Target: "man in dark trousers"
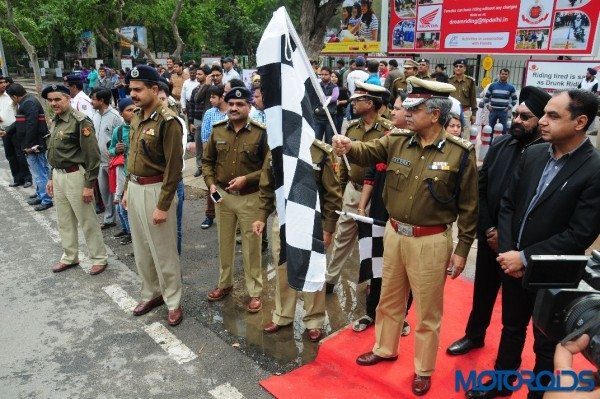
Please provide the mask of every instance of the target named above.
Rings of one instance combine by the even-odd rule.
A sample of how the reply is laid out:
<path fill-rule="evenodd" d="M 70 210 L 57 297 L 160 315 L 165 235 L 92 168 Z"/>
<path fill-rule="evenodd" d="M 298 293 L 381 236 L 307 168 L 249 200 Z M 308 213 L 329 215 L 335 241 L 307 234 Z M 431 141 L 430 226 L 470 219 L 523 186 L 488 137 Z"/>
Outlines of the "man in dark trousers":
<path fill-rule="evenodd" d="M 472 308 L 465 332 L 465 336 L 451 344 L 446 351 L 451 355 L 462 355 L 475 348 L 483 347 L 486 330 L 489 325 L 493 308 L 501 282 L 501 268 L 496 260 L 498 248 L 498 215 L 501 199 L 511 179 L 514 168 L 525 149 L 532 145 L 542 143 L 539 130 L 539 120 L 544 114 L 544 108 L 551 96 L 541 89 L 533 86 L 527 86 L 521 90 L 519 101 L 509 134 L 495 138 L 479 173 L 479 201 L 478 246 Z"/>
<path fill-rule="evenodd" d="M 39 100 L 32 94 L 28 94 L 22 85 L 18 84 L 12 84 L 6 91 L 17 107 L 16 122 L 7 128 L 8 133 L 18 138 L 20 146 L 26 156 L 28 165 L 35 182 L 36 190 L 36 197 L 29 199 L 28 204 L 35 206 L 35 211 L 43 211 L 53 206 L 53 200 L 47 193 L 46 188 L 49 172 L 49 167 L 46 155 L 46 137 L 48 134 L 48 128 L 43 108 Z"/>
<path fill-rule="evenodd" d="M 522 154 L 510 184 L 502 199 L 498 220 L 499 263 L 503 271 L 502 282 L 503 329 L 495 365 L 495 370 L 518 370 L 521 365 L 521 356 L 526 336 L 527 327 L 531 318 L 536 291 L 522 288 L 522 277 L 532 255 L 553 254 L 583 255 L 586 249 L 594 242 L 600 231 L 600 153 L 594 149 L 585 133 L 598 111 L 598 99 L 596 95 L 579 89 L 558 92 L 547 104 L 539 123 L 542 138 L 550 143 L 531 146 Z M 557 342 L 550 339 L 534 326 L 534 351 L 537 359 L 533 370 L 536 375 L 543 371 L 550 373 L 554 371 L 553 356 Z M 491 398 L 511 395 L 509 390 L 492 389 L 484 391 L 471 390 L 466 393 L 467 398 Z M 528 399 L 541 398 L 543 391 L 529 391 Z M 549 378 L 541 377 L 541 384 L 547 385 Z"/>

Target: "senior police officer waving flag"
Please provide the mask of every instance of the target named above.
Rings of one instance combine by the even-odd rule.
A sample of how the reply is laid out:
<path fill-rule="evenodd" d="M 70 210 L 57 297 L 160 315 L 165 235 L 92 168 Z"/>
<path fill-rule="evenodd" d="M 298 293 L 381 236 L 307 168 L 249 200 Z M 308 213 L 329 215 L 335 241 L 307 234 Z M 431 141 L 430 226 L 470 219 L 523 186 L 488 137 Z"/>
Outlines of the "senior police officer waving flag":
<path fill-rule="evenodd" d="M 69 99 L 69 89 L 62 85 L 51 85 L 42 90 L 42 97 L 47 100 L 55 114 L 48 140 L 48 162 L 51 167 L 46 188 L 47 193 L 54 198 L 57 211 L 59 233 L 64 251 L 60 261 L 53 268 L 53 272 L 60 272 L 79 264 L 78 235 L 77 223 L 81 226 L 90 254 L 91 265 L 90 274 L 99 274 L 105 270 L 107 263 L 107 255 L 93 203 L 93 183 L 97 178 L 99 169 L 100 155 L 92 123 L 86 115 L 72 108 Z"/>
<path fill-rule="evenodd" d="M 183 130 L 174 112 L 168 109 L 160 100 L 158 96 L 160 77 L 155 69 L 149 66 L 141 65 L 132 69 L 126 78 L 130 88 L 132 100 L 138 108 L 131 122 L 130 143 L 127 167 L 128 171 L 126 191 L 123 196 L 123 205 L 128 208 L 130 226 L 137 269 L 142 282 L 142 300 L 133 311 L 134 316 L 142 315 L 165 302 L 169 310 L 167 321 L 172 326 L 179 324 L 184 316 L 181 306 L 182 284 L 180 264 L 176 240 L 176 219 L 177 199 L 175 195 L 178 183 L 182 178 L 183 155 L 182 140 Z"/>
<path fill-rule="evenodd" d="M 390 218 L 385 230 L 382 293 L 376 316 L 376 342 L 372 351 L 357 357 L 357 363 L 366 366 L 397 358 L 408 293 L 411 288 L 417 311 L 414 366 L 416 372 L 411 386 L 414 394 L 423 395 L 429 390 L 436 359 L 443 306 L 443 288 L 447 274 L 455 278 L 463 271 L 468 253 L 475 236 L 477 220 L 477 172 L 474 148 L 471 143 L 445 133 L 443 128 L 452 104 L 448 97 L 454 89 L 452 85 L 409 77 L 408 97 L 404 102 L 407 124 L 411 132 L 396 132 L 367 143 L 352 141 L 346 136 L 335 136 L 333 142 L 337 155 L 347 154 L 349 161 L 366 166 L 381 162 L 389 163 L 383 196 Z M 458 243 L 452 255 L 452 236 L 450 226 L 458 218 Z"/>

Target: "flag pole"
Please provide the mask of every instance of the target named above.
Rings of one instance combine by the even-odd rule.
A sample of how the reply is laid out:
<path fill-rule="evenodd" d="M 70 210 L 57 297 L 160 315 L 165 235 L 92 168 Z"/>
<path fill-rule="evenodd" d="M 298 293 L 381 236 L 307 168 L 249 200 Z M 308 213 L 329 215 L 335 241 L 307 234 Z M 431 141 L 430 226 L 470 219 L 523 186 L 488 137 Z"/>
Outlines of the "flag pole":
<path fill-rule="evenodd" d="M 309 77 L 313 87 L 321 103 L 334 133 L 334 135 L 338 135 L 338 133 L 330 113 L 327 107 L 329 103 L 330 97 L 326 99 L 321 87 L 314 74 L 310 72 Z M 312 70 L 308 57 L 304 49 L 301 41 L 289 16 L 284 6 L 284 10 L 290 34 L 293 40 L 297 43 L 299 51 L 302 55 L 302 60 L 305 64 L 308 70 Z M 345 154 L 342 157 L 349 172 L 351 168 L 349 162 Z"/>
<path fill-rule="evenodd" d="M 365 216 L 359 215 L 355 213 L 344 211 L 336 211 L 338 210 L 334 211 L 339 215 L 343 215 L 348 216 L 357 221 L 363 222 L 364 223 L 371 224 L 383 227 L 385 227 L 387 222 L 369 217 Z"/>

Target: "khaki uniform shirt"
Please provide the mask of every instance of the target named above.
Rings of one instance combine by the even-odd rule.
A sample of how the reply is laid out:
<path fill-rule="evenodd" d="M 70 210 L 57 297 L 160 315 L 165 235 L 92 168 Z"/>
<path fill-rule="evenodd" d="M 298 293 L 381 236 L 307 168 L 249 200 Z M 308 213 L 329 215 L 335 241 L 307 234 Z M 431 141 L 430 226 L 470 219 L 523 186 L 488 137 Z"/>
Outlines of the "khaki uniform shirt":
<path fill-rule="evenodd" d="M 352 143 L 352 149 L 347 155 L 349 160 L 365 166 L 381 162 L 388 163 L 383 197 L 385 205 L 391 217 L 401 222 L 423 226 L 430 226 L 453 223 L 458 218 L 458 244 L 454 253 L 465 258 L 476 235 L 478 211 L 478 202 L 477 171 L 474 147 L 470 142 L 445 133 L 442 128 L 437 138 L 432 144 L 422 148 L 419 136 L 413 132 L 394 132 L 377 140 L 366 143 Z M 464 167 L 461 180 L 457 181 L 459 169 L 465 153 L 468 153 L 468 161 Z M 448 203 L 441 202 L 451 198 L 456 191 L 456 184 L 460 186 L 459 196 Z M 428 181 L 432 187 L 430 191 Z"/>
<path fill-rule="evenodd" d="M 331 146 L 319 140 L 315 140 L 310 148 L 313 165 L 314 176 L 319 190 L 321 213 L 323 225 L 323 230 L 332 233 L 335 231 L 337 221 L 339 216 L 335 211 L 341 211 L 342 207 L 342 192 L 339 179 L 336 172 L 337 166 L 335 158 Z M 267 218 L 275 209 L 275 187 L 274 178 L 272 170 L 272 161 L 271 154 L 269 153 L 263 166 L 260 179 L 259 209 L 261 210 L 261 221 L 266 222 Z"/>
<path fill-rule="evenodd" d="M 476 98 L 476 87 L 474 79 L 471 76 L 463 75 L 461 81 L 454 75 L 449 78 L 449 83 L 453 85 L 456 89 L 456 91 L 449 94 L 460 102 L 463 107 L 469 107 L 473 110 L 476 110 L 477 105 Z"/>
<path fill-rule="evenodd" d="M 433 80 L 431 76 L 431 74 L 423 75 L 421 75 L 417 73 L 416 77 L 423 80 Z"/>
<path fill-rule="evenodd" d="M 100 153 L 92 121 L 83 113 L 70 107 L 63 113 L 54 117 L 50 129 L 50 134 L 47 139 L 48 155 L 48 162 L 51 167 L 48 178 L 50 181 L 52 178 L 52 169 L 63 169 L 78 165 L 82 165 L 85 170 L 84 178 L 85 180 L 84 186 L 90 189 L 98 176 L 100 161 Z"/>
<path fill-rule="evenodd" d="M 208 187 L 214 184 L 223 188 L 229 185 L 229 181 L 240 176 L 245 176 L 247 180 L 246 189 L 258 186 L 264 161 L 269 149 L 267 140 L 266 129 L 264 125 L 249 118 L 247 123 L 239 132 L 235 131 L 229 120 L 224 120 L 214 124 L 206 148 L 203 152 L 202 165 L 202 174 Z"/>
<path fill-rule="evenodd" d="M 175 113 L 160 103 L 150 115 L 144 119 L 142 110 L 137 110 L 131 122 L 130 139 L 130 146 L 127 161 L 127 170 L 129 174 L 144 177 L 163 175 L 163 180 L 157 208 L 163 211 L 168 211 L 176 191 L 178 185 L 182 178 L 183 156 L 182 137 L 183 133 L 182 126 L 176 118 Z"/>
<path fill-rule="evenodd" d="M 403 91 L 405 92 L 407 88 L 407 83 L 406 78 L 407 77 L 403 76 L 402 77 L 395 79 L 392 84 L 392 88 L 391 92 L 393 96 L 394 99 L 398 97 L 399 93 L 399 92 Z"/>
<path fill-rule="evenodd" d="M 366 141 L 377 139 L 384 135 L 386 131 L 393 129 L 394 127 L 390 121 L 380 116 L 378 116 L 373 125 L 368 131 L 365 130 L 364 121 L 361 119 L 354 120 L 350 122 L 347 128 L 346 135 L 348 137 L 353 141 L 357 141 L 368 142 Z M 349 181 L 362 186 L 365 172 L 365 168 L 359 165 L 350 163 L 352 164 L 349 172 L 344 161 L 340 162 L 340 179 L 343 191 Z M 375 165 L 374 164 L 364 165 L 367 166 Z"/>

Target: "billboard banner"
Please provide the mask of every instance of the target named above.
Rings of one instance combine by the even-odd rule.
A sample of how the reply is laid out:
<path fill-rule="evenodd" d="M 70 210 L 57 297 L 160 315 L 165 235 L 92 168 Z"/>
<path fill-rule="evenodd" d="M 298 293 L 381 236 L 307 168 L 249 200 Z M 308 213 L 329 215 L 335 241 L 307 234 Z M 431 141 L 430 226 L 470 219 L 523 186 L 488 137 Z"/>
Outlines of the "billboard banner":
<path fill-rule="evenodd" d="M 498 0 L 483 3 L 479 0 L 390 0 L 390 17 L 388 51 L 392 53 L 429 52 L 460 53 L 523 54 L 589 55 L 593 53 L 600 10 L 600 0 Z"/>
<path fill-rule="evenodd" d="M 374 0 L 371 2 L 364 2 L 353 0 L 344 0 L 341 6 L 331 20 L 327 28 L 324 40 L 325 46 L 321 53 L 373 53 L 386 52 L 382 49 L 381 38 L 382 2 L 387 0 Z"/>
<path fill-rule="evenodd" d="M 586 77 L 587 68 L 592 68 L 600 72 L 600 60 L 580 61 L 536 60 L 528 60 L 525 75 L 525 85 L 532 85 L 537 86 L 549 92 L 576 88 Z"/>
<path fill-rule="evenodd" d="M 140 43 L 147 47 L 147 35 L 146 28 L 142 26 L 129 26 L 121 28 L 121 33 L 125 36 L 132 40 Z M 139 49 L 134 46 L 125 40 L 121 40 L 122 56 L 128 56 L 134 58 L 138 58 L 140 53 Z"/>
<path fill-rule="evenodd" d="M 97 58 L 97 53 L 96 44 L 93 32 L 89 31 L 86 31 L 81 34 L 79 43 L 78 48 L 78 54 L 79 58 L 84 59 Z"/>

